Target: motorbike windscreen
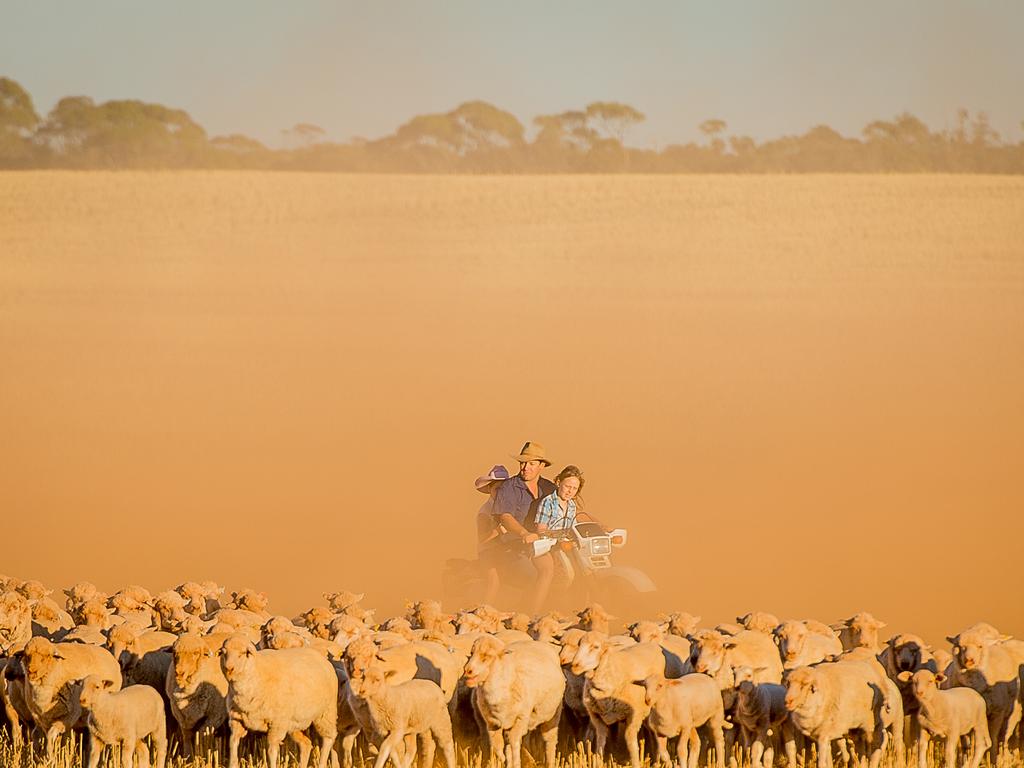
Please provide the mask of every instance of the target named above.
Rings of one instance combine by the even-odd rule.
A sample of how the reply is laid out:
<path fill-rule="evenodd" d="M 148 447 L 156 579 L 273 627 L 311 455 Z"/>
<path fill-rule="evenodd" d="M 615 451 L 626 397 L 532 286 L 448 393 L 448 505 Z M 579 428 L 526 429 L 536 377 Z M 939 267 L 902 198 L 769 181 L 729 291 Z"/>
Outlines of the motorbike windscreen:
<path fill-rule="evenodd" d="M 581 537 L 588 538 L 598 536 L 605 535 L 603 529 L 597 523 L 589 522 L 582 522 L 575 525 L 575 529 Z"/>

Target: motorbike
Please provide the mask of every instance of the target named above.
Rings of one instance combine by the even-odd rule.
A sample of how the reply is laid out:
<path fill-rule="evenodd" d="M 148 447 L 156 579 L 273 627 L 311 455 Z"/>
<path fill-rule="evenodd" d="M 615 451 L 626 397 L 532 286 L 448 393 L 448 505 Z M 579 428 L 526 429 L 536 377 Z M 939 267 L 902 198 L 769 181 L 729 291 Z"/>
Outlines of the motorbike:
<path fill-rule="evenodd" d="M 530 544 L 525 544 L 514 534 L 505 534 L 499 537 L 497 546 L 503 547 L 506 556 L 500 559 L 499 577 L 508 602 L 518 602 L 533 589 L 537 574 L 530 559 L 550 552 L 556 561 L 556 574 L 551 593 L 553 602 L 574 606 L 596 601 L 606 606 L 622 603 L 628 606 L 640 595 L 655 592 L 655 584 L 646 573 L 635 567 L 618 565 L 613 562 L 614 551 L 627 545 L 628 531 L 622 528 L 606 531 L 595 522 L 579 522 L 568 528 L 546 531 Z M 481 601 L 485 588 L 485 570 L 477 560 L 451 559 L 446 562 L 442 577 L 445 602 L 450 605 L 472 605 Z"/>

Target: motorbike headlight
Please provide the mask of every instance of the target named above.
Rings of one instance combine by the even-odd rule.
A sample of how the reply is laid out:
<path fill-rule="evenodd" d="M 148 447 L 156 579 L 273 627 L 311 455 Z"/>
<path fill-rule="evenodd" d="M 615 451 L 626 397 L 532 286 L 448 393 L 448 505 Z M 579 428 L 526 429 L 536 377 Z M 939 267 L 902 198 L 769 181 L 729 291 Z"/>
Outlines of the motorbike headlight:
<path fill-rule="evenodd" d="M 606 537 L 592 539 L 591 543 L 592 547 L 592 553 L 596 555 L 603 555 L 610 554 L 611 548 L 611 543 L 610 539 Z"/>

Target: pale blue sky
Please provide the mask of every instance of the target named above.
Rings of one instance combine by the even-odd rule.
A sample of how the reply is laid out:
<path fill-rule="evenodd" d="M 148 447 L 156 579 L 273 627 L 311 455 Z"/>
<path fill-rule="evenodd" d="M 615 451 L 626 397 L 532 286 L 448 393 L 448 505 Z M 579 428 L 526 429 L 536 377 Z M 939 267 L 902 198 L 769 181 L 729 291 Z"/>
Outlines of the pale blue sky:
<path fill-rule="evenodd" d="M 368 0 L 362 3 L 322 0 L 179 0 L 159 3 L 140 0 L 0 0 L 0 74 L 16 79 L 31 92 L 41 113 L 65 95 L 88 95 L 95 99 L 136 98 L 184 108 L 212 134 L 242 132 L 276 145 L 282 129 L 301 121 L 320 124 L 332 139 L 384 136 L 413 114 L 448 110 L 465 100 L 484 99 L 513 112 L 525 123 L 538 114 L 580 107 L 593 100 L 624 100 L 649 115 L 647 124 L 632 137 L 637 146 L 659 146 L 698 138 L 697 123 L 711 116 L 727 120 L 730 132 L 765 139 L 824 123 L 855 136 L 867 121 L 910 110 L 935 128 L 952 124 L 957 106 L 986 110 L 1002 135 L 1020 138 L 1024 107 L 1024 1 L 852 0 L 720 0 L 716 2 L 505 2 Z"/>

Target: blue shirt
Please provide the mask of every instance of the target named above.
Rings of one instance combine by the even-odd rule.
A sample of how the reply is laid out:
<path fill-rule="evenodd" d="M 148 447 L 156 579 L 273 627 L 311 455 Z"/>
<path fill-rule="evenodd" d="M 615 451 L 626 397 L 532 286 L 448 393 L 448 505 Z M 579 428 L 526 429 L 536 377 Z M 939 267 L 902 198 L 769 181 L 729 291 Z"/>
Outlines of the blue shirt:
<path fill-rule="evenodd" d="M 571 499 L 567 502 L 567 506 L 564 512 L 560 506 L 557 491 L 541 499 L 535 520 L 535 525 L 545 524 L 550 530 L 561 530 L 569 528 L 576 523 L 577 503 Z"/>
<path fill-rule="evenodd" d="M 495 497 L 492 513 L 495 517 L 499 517 L 503 514 L 510 514 L 523 526 L 532 529 L 531 512 L 539 500 L 554 491 L 555 487 L 552 482 L 542 477 L 538 479 L 538 487 L 539 495 L 536 500 L 519 474 L 502 482 Z"/>

